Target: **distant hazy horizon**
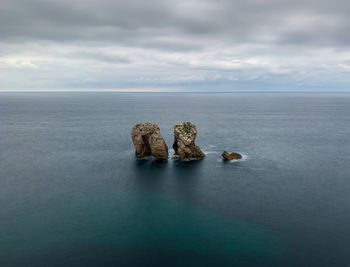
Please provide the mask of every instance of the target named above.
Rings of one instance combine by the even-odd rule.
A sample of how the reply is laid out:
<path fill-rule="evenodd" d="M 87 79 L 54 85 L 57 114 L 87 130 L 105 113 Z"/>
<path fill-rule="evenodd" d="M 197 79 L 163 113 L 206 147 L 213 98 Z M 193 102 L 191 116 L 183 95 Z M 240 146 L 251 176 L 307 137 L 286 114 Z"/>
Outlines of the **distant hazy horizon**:
<path fill-rule="evenodd" d="M 251 93 L 287 93 L 296 94 L 300 93 L 313 94 L 318 94 L 322 93 L 327 94 L 349 94 L 350 90 L 295 90 L 234 90 L 228 91 L 220 90 L 222 91 L 208 90 L 203 91 L 197 90 L 179 90 L 173 89 L 165 90 L 167 89 L 154 90 L 150 89 L 138 88 L 136 89 L 40 89 L 36 90 L 32 89 L 22 90 L 17 89 L 9 90 L 0 90 L 0 93 L 136 93 L 160 93 L 193 94 L 220 94 Z"/>

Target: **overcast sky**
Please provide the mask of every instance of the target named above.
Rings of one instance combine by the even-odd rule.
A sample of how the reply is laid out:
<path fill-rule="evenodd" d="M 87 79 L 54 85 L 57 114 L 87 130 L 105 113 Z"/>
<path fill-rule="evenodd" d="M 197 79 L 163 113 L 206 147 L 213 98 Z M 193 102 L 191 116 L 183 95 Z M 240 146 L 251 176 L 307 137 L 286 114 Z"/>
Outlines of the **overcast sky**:
<path fill-rule="evenodd" d="M 127 89 L 138 88 L 144 90 L 209 90 L 213 91 L 250 90 L 350 90 L 350 0 L 344 0 L 148 0 L 0 0 L 0 90 L 70 89 Z"/>

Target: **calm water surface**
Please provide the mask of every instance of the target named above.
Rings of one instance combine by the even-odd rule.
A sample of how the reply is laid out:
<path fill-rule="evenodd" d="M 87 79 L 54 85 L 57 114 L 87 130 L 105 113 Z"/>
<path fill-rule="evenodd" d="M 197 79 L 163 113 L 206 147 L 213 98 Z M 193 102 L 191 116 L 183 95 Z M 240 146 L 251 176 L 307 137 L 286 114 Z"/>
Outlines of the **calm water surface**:
<path fill-rule="evenodd" d="M 277 93 L 187 94 L 60 93 L 0 93 L 0 267 L 102 266 L 350 266 L 350 94 L 281 94 Z M 169 147 L 173 146 L 173 124 L 178 121 L 191 121 L 198 127 L 197 143 L 208 154 L 205 159 L 191 162 L 140 160 L 135 159 L 130 133 L 134 124 L 146 121 L 157 123 Z M 229 163 L 223 162 L 220 156 L 223 150 L 235 151 L 244 154 L 244 160 Z"/>

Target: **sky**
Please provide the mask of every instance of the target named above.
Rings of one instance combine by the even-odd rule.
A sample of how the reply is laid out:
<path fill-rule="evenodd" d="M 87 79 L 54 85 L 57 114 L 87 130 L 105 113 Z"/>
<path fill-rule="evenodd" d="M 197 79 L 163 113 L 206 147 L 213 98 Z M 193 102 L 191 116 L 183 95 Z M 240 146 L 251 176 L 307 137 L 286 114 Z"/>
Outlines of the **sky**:
<path fill-rule="evenodd" d="M 0 90 L 92 90 L 187 91 L 302 90 L 309 91 L 350 91 L 350 0 L 344 0 L 160 0 L 0 0 Z"/>

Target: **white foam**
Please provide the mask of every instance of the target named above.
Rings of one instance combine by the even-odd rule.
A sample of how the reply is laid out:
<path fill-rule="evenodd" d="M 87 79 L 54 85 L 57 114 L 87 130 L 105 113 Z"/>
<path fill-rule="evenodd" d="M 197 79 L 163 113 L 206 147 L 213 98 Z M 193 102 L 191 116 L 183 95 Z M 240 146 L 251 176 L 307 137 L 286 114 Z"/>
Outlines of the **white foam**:
<path fill-rule="evenodd" d="M 202 151 L 206 154 L 218 154 L 221 152 L 215 151 Z"/>

